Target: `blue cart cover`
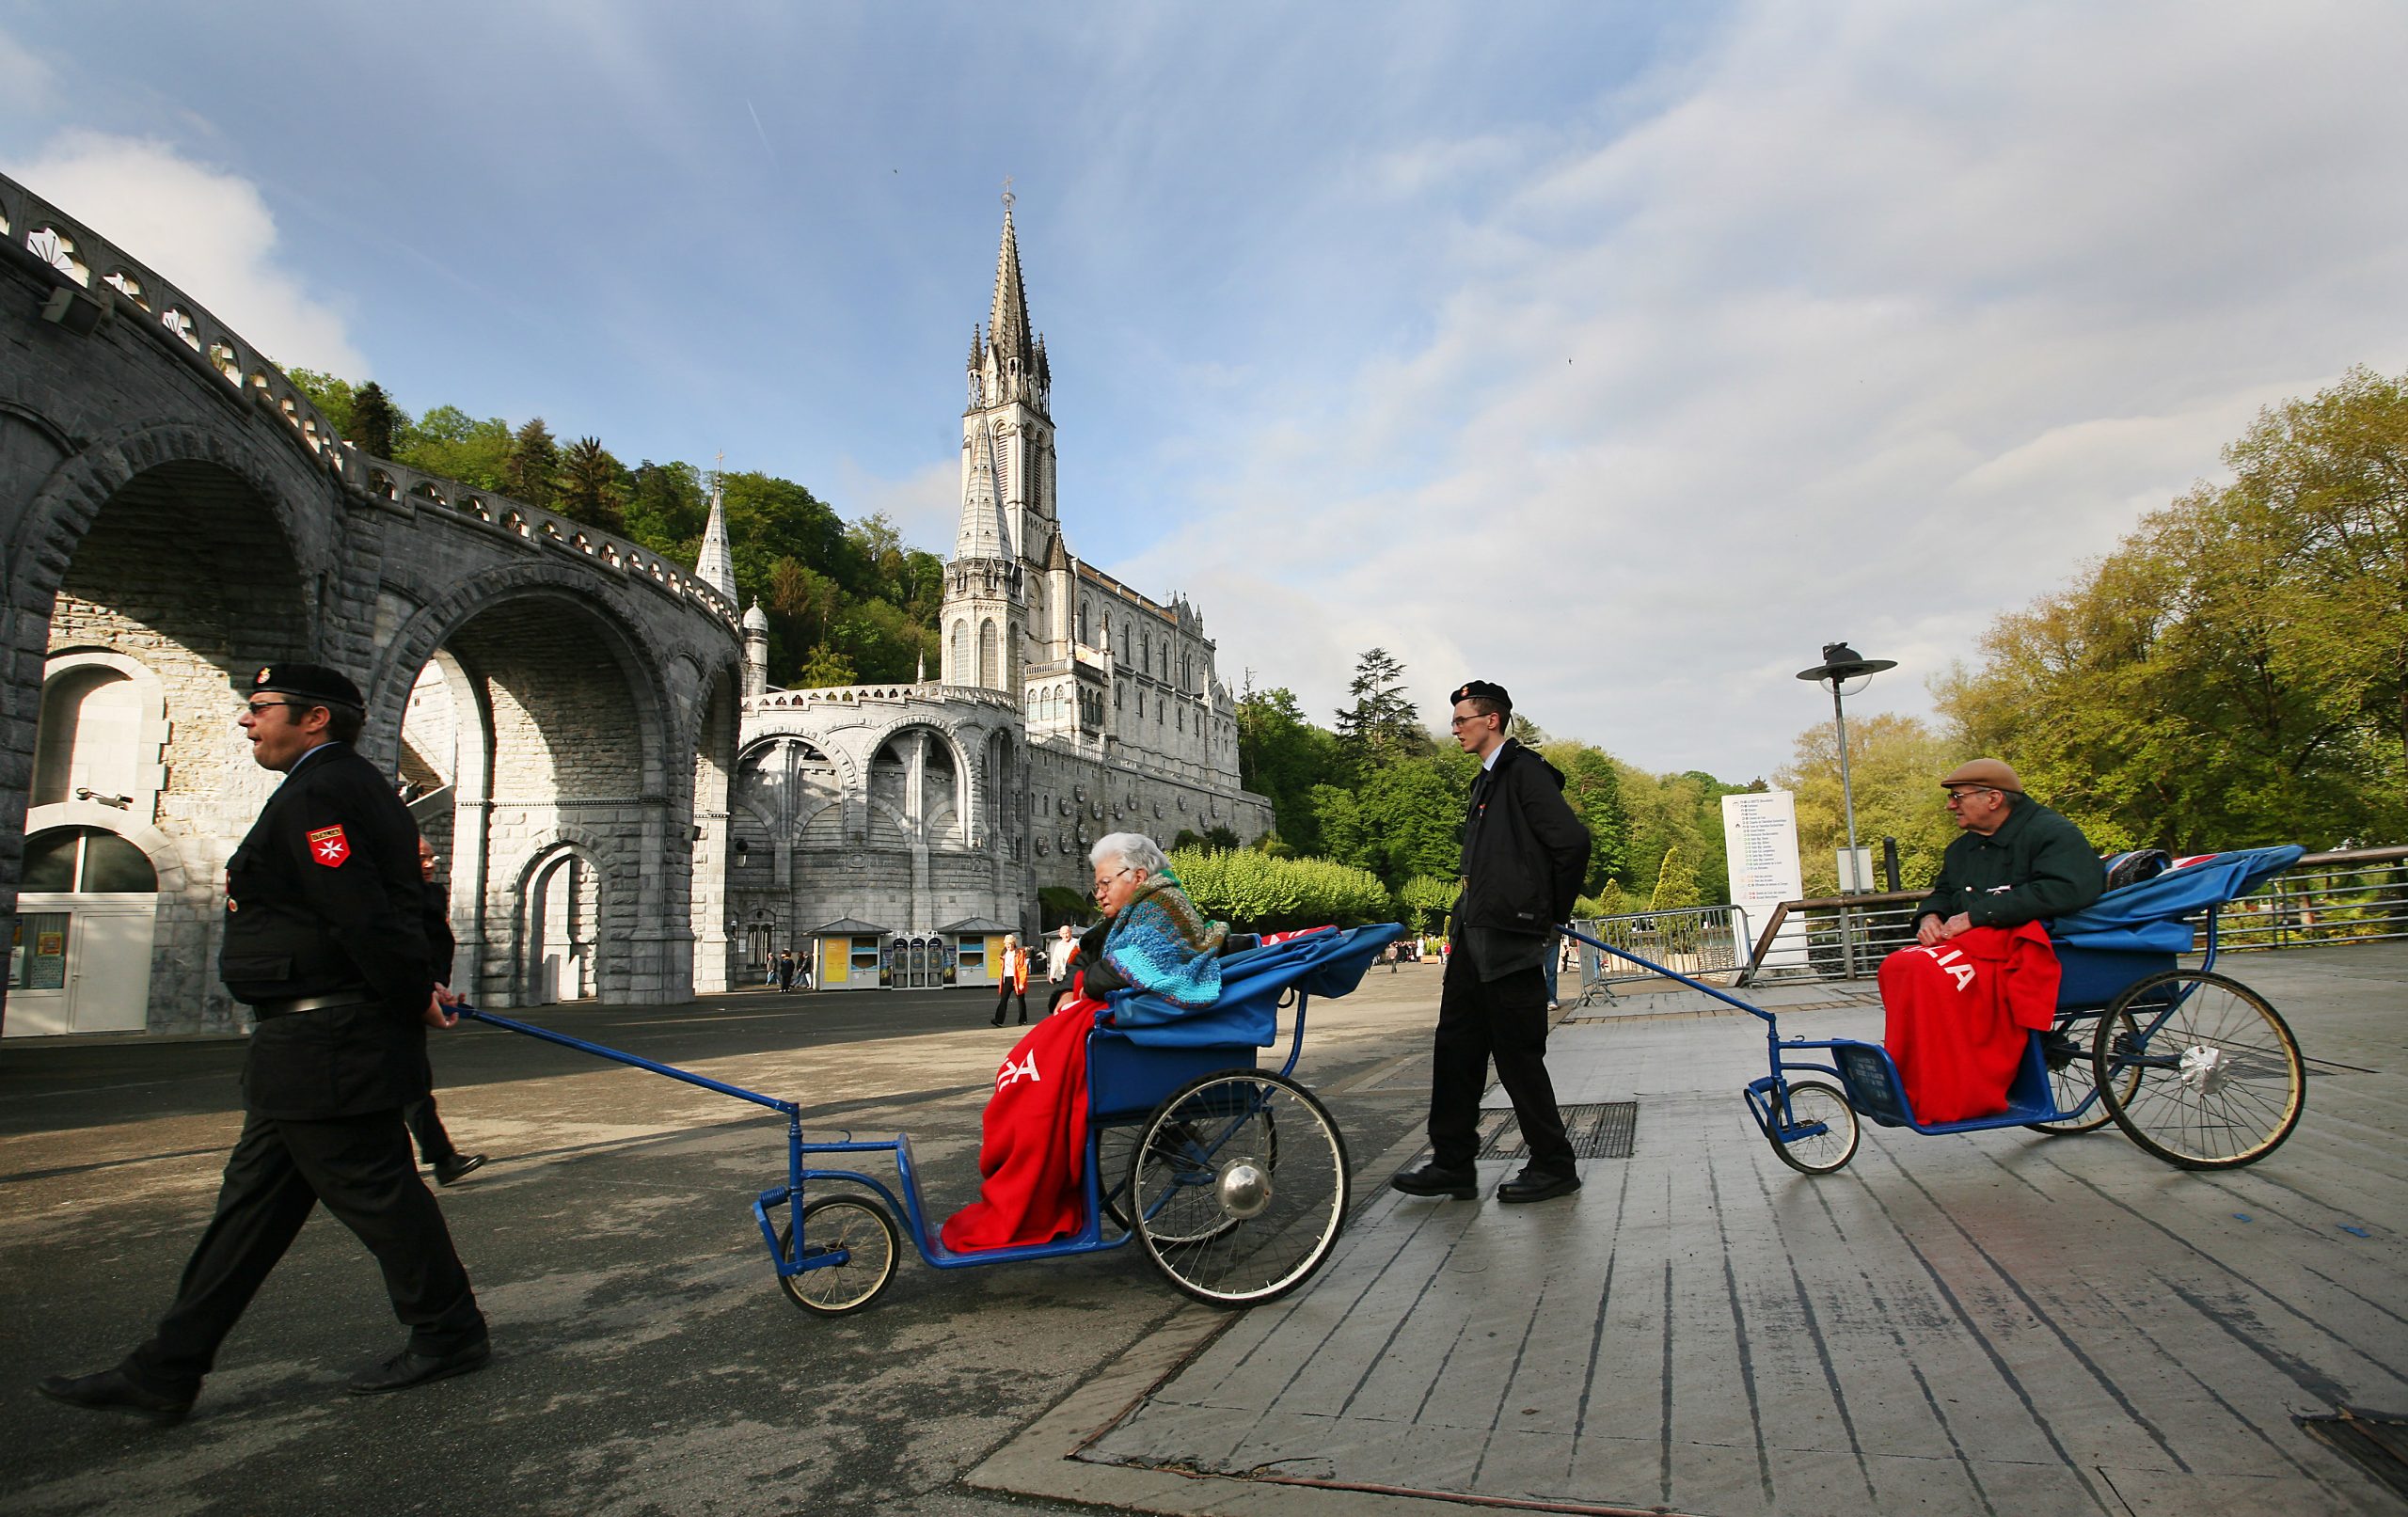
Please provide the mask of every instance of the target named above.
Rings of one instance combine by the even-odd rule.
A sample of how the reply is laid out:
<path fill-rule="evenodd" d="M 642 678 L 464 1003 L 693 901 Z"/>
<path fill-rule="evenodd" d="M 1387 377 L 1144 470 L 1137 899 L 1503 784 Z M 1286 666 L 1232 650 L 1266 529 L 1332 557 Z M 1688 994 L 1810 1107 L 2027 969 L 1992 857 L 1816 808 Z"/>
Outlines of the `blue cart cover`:
<path fill-rule="evenodd" d="M 1337 997 L 1352 991 L 1386 945 L 1403 934 L 1400 924 L 1384 924 L 1339 930 L 1318 931 L 1227 956 L 1221 961 L 1223 989 L 1215 1004 L 1200 1012 L 1183 1008 L 1163 998 L 1123 991 L 1109 998 L 1115 1026 L 1136 1044 L 1158 1047 L 1249 1044 L 1267 1047 L 1276 1039 L 1276 1012 L 1282 995 L 1292 986 L 1307 996 Z"/>
<path fill-rule="evenodd" d="M 2183 918 L 2245 895 L 2296 862 L 2305 850 L 2296 845 L 2218 853 L 2103 894 L 2089 907 L 2049 923 L 2051 937 L 2063 946 L 2117 952 L 2184 953 L 2194 949 L 2194 930 Z"/>

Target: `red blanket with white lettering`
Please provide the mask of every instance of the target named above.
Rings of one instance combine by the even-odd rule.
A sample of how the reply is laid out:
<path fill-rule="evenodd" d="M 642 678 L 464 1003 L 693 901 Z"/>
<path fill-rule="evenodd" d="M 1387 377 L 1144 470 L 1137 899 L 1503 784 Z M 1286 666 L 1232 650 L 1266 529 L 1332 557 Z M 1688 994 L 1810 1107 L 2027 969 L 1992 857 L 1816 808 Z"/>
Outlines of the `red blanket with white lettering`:
<path fill-rule="evenodd" d="M 1886 1014 L 1885 1044 L 1898 1067 L 1913 1114 L 1922 1123 L 1958 1121 L 2000 1114 L 2007 1109 L 2006 1096 L 2028 1044 L 2027 1032 L 2051 1026 L 2061 972 L 2046 933 L 2036 923 L 2013 928 L 1978 926 L 1932 947 L 1913 947 L 1892 953 L 1879 967 L 1878 982 Z"/>
<path fill-rule="evenodd" d="M 983 1116 L 979 1167 L 982 1177 L 980 1197 L 947 1219 L 940 1231 L 944 1248 L 958 1253 L 1046 1242 L 1077 1231 L 1083 1223 L 1087 1038 L 1099 1003 L 1075 995 L 1032 1027 L 1015 1045 L 997 1073 L 995 1090 Z"/>

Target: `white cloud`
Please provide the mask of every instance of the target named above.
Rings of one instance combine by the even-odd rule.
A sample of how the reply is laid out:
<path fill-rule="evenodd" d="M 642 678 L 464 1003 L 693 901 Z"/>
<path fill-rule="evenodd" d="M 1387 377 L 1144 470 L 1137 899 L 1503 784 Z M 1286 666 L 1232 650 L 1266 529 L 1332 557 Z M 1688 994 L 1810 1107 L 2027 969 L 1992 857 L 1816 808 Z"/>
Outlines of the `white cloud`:
<path fill-rule="evenodd" d="M 278 263 L 277 224 L 257 186 L 239 176 L 187 160 L 166 143 L 78 129 L 58 134 L 30 159 L 9 164 L 6 171 L 117 247 L 172 283 L 280 365 L 322 370 L 362 380 L 372 373 L 367 359 L 352 342 L 341 313 Z"/>
<path fill-rule="evenodd" d="M 7 108 L 21 114 L 48 108 L 53 101 L 55 80 L 48 65 L 4 32 L 0 32 L 0 102 L 8 102 Z"/>
<path fill-rule="evenodd" d="M 1427 338 L 1366 368 L 1343 396 L 1286 395 L 1223 438 L 1181 447 L 1251 465 L 1202 492 L 1187 527 L 1115 572 L 1196 591 L 1232 672 L 1250 663 L 1325 713 L 1362 649 L 1379 643 L 1406 658 L 1426 710 L 1467 674 L 1501 680 L 1549 731 L 1590 737 L 1647 766 L 1767 773 L 1824 709 L 1788 676 L 1836 637 L 1904 666 L 1867 692 L 1866 708 L 1922 709 L 1922 682 L 1973 648 L 1992 616 L 2054 586 L 2217 462 L 2259 405 L 2321 387 L 2352 363 L 2408 363 L 2408 205 L 2396 193 L 2396 143 L 2408 138 L 2408 95 L 2395 88 L 2408 22 L 2397 8 L 1931 7 L 1873 4 L 1753 10 L 1638 91 L 1656 103 L 1615 135 L 1567 144 L 1520 170 L 1491 138 L 1399 149 L 1383 182 L 1411 190 L 1465 164 L 1507 179 L 1446 238 Z"/>

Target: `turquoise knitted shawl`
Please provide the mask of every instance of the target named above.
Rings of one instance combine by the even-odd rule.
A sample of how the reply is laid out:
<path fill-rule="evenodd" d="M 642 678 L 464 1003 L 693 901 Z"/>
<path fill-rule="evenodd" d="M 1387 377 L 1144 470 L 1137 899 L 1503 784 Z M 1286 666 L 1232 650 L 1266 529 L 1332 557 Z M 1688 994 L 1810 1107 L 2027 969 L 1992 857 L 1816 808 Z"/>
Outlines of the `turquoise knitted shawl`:
<path fill-rule="evenodd" d="M 1166 870 L 1143 879 L 1117 915 L 1103 944 L 1102 957 L 1136 989 L 1163 997 L 1183 1007 L 1200 1009 L 1213 1005 L 1221 991 L 1220 950 L 1228 932 L 1227 925 L 1205 919 L 1197 910 L 1174 875 Z"/>

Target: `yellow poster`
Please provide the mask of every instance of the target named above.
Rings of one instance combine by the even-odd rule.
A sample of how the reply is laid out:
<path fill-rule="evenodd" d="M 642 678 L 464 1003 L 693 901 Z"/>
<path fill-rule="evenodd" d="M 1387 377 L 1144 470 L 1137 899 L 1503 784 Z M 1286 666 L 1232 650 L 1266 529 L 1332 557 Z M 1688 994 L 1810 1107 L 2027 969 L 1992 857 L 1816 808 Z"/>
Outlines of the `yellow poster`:
<path fill-rule="evenodd" d="M 819 982 L 823 987 L 845 984 L 848 978 L 850 940 L 819 940 L 822 959 Z"/>

